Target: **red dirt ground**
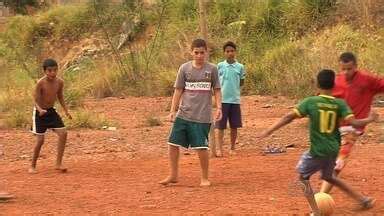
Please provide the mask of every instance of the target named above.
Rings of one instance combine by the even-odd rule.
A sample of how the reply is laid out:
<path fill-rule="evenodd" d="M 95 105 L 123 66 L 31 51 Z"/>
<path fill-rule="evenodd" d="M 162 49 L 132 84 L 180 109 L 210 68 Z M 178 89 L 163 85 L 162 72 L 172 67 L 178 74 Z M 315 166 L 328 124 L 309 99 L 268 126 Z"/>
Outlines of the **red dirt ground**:
<path fill-rule="evenodd" d="M 172 186 L 162 186 L 156 183 L 168 174 L 167 146 L 166 141 L 171 124 L 164 121 L 162 126 L 154 127 L 145 126 L 148 116 L 165 117 L 171 98 L 127 98 L 123 99 L 111 98 L 87 101 L 86 105 L 89 109 L 102 113 L 119 124 L 117 131 L 97 130 L 71 130 L 65 157 L 65 162 L 70 172 L 63 174 L 56 173 L 52 168 L 55 157 L 55 136 L 49 133 L 38 164 L 38 174 L 30 175 L 27 171 L 35 140 L 27 131 L 17 130 L 0 130 L 0 189 L 12 192 L 17 198 L 7 203 L 0 203 L 0 215 L 125 215 L 129 214 L 194 215 L 200 214 L 217 215 L 240 215 L 249 214 L 272 215 L 303 215 L 309 212 L 309 208 L 302 194 L 293 184 L 296 178 L 295 167 L 300 155 L 307 146 L 306 120 L 300 120 L 275 133 L 274 136 L 259 143 L 255 141 L 256 134 L 287 112 L 295 102 L 281 97 L 270 97 L 250 96 L 243 99 L 244 128 L 240 132 L 238 154 L 221 158 L 212 159 L 210 165 L 210 177 L 213 184 L 210 188 L 199 188 L 200 171 L 197 157 L 194 153 L 181 157 L 180 182 Z M 384 215 L 384 183 L 382 169 L 384 162 L 384 147 L 380 123 L 375 123 L 368 128 L 367 132 L 356 147 L 349 164 L 342 177 L 355 188 L 378 199 L 377 205 L 369 211 L 356 211 L 356 204 L 337 189 L 332 193 L 337 205 L 336 215 Z M 296 147 L 283 154 L 263 156 L 260 149 L 271 143 L 286 145 L 293 143 Z M 318 175 L 312 178 L 314 188 L 319 189 Z M 267 104 L 271 104 L 272 108 L 261 108 Z M 384 114 L 384 109 L 379 108 L 379 112 Z"/>

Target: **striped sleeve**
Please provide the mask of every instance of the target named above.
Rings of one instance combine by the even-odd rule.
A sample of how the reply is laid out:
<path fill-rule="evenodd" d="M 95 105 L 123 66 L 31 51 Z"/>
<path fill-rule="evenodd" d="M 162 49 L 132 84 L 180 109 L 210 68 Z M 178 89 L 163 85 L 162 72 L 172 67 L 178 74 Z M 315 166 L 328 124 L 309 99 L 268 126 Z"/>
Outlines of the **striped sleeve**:
<path fill-rule="evenodd" d="M 307 98 L 303 100 L 292 110 L 299 116 L 297 117 L 303 117 L 307 116 L 309 112 L 308 109 L 309 99 Z"/>

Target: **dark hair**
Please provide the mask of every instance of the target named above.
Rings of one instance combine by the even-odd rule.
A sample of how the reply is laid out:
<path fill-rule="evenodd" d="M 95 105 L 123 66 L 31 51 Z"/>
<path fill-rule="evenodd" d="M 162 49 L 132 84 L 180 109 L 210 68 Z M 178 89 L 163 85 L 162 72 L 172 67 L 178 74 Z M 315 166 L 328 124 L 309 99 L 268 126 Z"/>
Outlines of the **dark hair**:
<path fill-rule="evenodd" d="M 203 47 L 204 48 L 207 50 L 207 45 L 205 41 L 206 40 L 200 39 L 196 39 L 194 40 L 193 40 L 191 45 L 191 49 Z"/>
<path fill-rule="evenodd" d="M 43 66 L 43 67 L 44 72 L 47 68 L 48 67 L 58 67 L 58 66 L 57 62 L 53 59 L 46 59 L 45 61 L 44 59 Z"/>
<path fill-rule="evenodd" d="M 227 41 L 223 46 L 223 50 L 224 52 L 227 47 L 231 47 L 235 49 L 236 51 L 237 47 L 235 43 L 231 41 Z"/>
<path fill-rule="evenodd" d="M 339 58 L 340 61 L 344 63 L 354 62 L 352 63 L 356 64 L 357 63 L 356 56 L 351 52 L 345 52 L 341 54 Z"/>
<path fill-rule="evenodd" d="M 320 89 L 329 90 L 333 88 L 334 86 L 335 76 L 335 72 L 332 70 L 328 69 L 324 69 L 320 71 L 317 76 L 317 84 Z"/>

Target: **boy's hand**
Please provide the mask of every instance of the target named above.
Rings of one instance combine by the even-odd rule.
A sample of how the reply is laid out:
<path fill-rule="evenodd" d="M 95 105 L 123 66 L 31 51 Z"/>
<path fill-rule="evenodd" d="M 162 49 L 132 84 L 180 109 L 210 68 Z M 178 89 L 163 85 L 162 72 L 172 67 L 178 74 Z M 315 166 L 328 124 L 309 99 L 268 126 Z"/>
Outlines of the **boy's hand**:
<path fill-rule="evenodd" d="M 177 112 L 172 111 L 174 112 L 172 112 L 168 115 L 168 119 L 170 122 L 174 122 L 175 121 L 176 113 Z"/>
<path fill-rule="evenodd" d="M 222 109 L 220 108 L 221 109 L 217 109 L 216 112 L 215 117 L 215 121 L 220 121 L 222 117 Z"/>
<path fill-rule="evenodd" d="M 379 114 L 375 111 L 373 109 L 370 113 L 369 117 L 372 121 L 377 122 L 378 122 L 379 118 Z"/>
<path fill-rule="evenodd" d="M 72 120 L 72 118 L 71 114 L 67 111 L 65 111 L 66 116 L 70 119 Z"/>
<path fill-rule="evenodd" d="M 46 114 L 47 112 L 47 110 L 43 109 L 42 108 L 39 112 L 39 115 L 40 117 Z"/>

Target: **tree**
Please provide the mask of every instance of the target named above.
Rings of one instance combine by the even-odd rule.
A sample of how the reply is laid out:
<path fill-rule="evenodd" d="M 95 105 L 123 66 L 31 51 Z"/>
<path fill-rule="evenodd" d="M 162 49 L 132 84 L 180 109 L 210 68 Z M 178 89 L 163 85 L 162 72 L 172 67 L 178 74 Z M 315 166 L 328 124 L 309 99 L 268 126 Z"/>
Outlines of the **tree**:
<path fill-rule="evenodd" d="M 206 15 L 206 8 L 207 0 L 199 0 L 199 17 L 200 31 L 204 40 L 208 42 L 208 29 Z"/>
<path fill-rule="evenodd" d="M 208 0 L 199 0 L 199 20 L 200 32 L 204 40 L 208 43 L 208 25 L 206 16 L 206 12 Z M 215 134 L 214 130 L 215 130 L 214 124 L 212 124 L 209 136 L 209 142 L 211 146 L 211 148 L 212 154 L 216 155 L 216 145 Z M 209 60 L 209 55 L 207 57 Z M 209 52 L 209 48 L 208 46 L 208 50 Z"/>

